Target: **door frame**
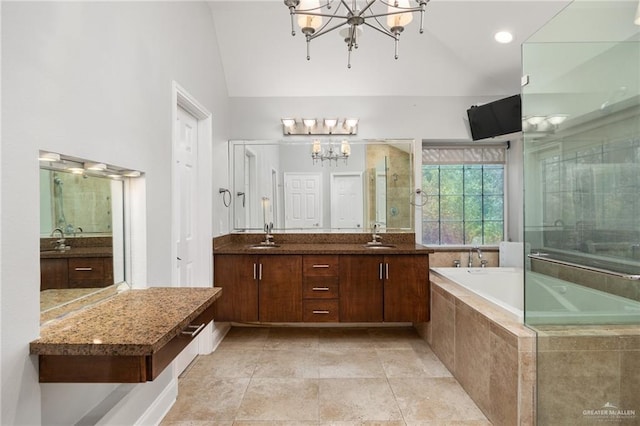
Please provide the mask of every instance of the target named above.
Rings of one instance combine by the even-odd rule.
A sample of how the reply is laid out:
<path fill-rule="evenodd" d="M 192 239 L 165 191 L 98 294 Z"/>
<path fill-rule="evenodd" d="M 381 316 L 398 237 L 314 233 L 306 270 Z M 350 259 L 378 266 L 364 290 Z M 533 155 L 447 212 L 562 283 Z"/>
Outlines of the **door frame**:
<path fill-rule="evenodd" d="M 212 232 L 212 114 L 174 80 L 172 86 L 172 98 L 171 111 L 172 117 L 171 128 L 172 132 L 171 141 L 171 207 L 172 211 L 171 228 L 171 287 L 176 286 L 178 282 L 178 268 L 174 262 L 177 262 L 177 248 L 175 242 L 179 237 L 179 206 L 180 198 L 178 192 L 176 162 L 177 158 L 176 147 L 179 136 L 177 124 L 178 108 L 183 108 L 197 119 L 198 140 L 197 138 L 196 181 L 194 192 L 197 206 L 194 218 L 194 233 L 195 255 L 194 282 L 201 287 L 212 287 L 213 283 L 212 264 L 211 260 L 212 252 L 211 240 Z M 202 354 L 209 353 L 213 350 L 213 334 L 209 326 L 198 336 L 198 352 Z"/>
<path fill-rule="evenodd" d="M 197 168 L 195 193 L 198 206 L 196 210 L 194 233 L 196 240 L 196 265 L 194 277 L 195 282 L 202 283 L 201 287 L 212 287 L 212 282 L 211 247 L 212 227 L 211 223 L 212 209 L 211 156 L 212 134 L 212 114 L 175 81 L 173 81 L 172 94 L 172 162 L 171 166 L 172 206 L 171 242 L 177 241 L 179 225 L 177 222 L 179 197 L 177 196 L 176 177 L 176 155 L 175 148 L 178 136 L 176 122 L 179 107 L 183 108 L 198 120 L 198 147 L 196 164 Z M 171 286 L 175 286 L 178 281 L 177 268 L 173 266 L 171 277 Z M 171 252 L 172 265 L 177 259 L 177 247 L 172 243 Z"/>

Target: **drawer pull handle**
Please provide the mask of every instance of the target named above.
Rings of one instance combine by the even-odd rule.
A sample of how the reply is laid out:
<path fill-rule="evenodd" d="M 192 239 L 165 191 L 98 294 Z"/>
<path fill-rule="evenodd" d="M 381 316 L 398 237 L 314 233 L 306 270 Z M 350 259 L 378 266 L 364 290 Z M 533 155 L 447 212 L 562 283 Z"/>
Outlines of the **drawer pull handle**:
<path fill-rule="evenodd" d="M 314 268 L 328 268 L 331 266 L 327 264 L 315 264 L 311 267 Z"/>
<path fill-rule="evenodd" d="M 190 337 L 194 337 L 195 336 L 204 328 L 206 324 L 204 323 L 203 323 L 198 326 L 199 325 L 189 325 L 183 330 L 181 332 L 182 335 L 186 335 Z M 186 330 L 192 330 L 190 331 L 184 331 Z"/>
<path fill-rule="evenodd" d="M 330 312 L 331 311 L 325 310 L 313 310 L 313 314 L 329 314 Z"/>
<path fill-rule="evenodd" d="M 312 290 L 315 291 L 328 291 L 330 290 L 329 287 L 313 287 Z"/>
<path fill-rule="evenodd" d="M 76 266 L 75 271 L 92 271 L 92 267 L 77 267 Z"/>

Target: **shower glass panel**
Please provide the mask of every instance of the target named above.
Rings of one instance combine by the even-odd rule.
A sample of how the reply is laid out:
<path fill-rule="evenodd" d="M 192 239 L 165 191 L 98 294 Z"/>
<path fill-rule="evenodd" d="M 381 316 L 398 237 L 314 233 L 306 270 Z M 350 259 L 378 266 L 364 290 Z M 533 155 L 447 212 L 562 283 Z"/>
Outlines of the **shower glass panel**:
<path fill-rule="evenodd" d="M 525 241 L 528 252 L 525 274 L 525 322 L 537 332 L 537 424 L 592 424 L 606 422 L 617 424 L 638 424 L 640 420 L 640 374 L 640 254 L 640 26 L 632 24 L 639 1 L 596 1 L 576 0 L 523 44 L 523 74 L 529 78 L 522 91 L 523 133 L 524 137 Z"/>

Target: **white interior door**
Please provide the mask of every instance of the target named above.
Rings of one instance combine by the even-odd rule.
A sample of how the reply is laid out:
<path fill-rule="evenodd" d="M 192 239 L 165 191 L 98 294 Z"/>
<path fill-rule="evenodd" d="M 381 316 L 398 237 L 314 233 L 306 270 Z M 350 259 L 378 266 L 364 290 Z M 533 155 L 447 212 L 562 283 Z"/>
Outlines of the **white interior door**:
<path fill-rule="evenodd" d="M 331 173 L 331 228 L 362 228 L 364 217 L 363 198 L 363 184 L 361 172 L 347 172 L 343 173 Z"/>
<path fill-rule="evenodd" d="M 284 173 L 285 197 L 285 228 L 319 228 L 323 227 L 322 211 L 322 175 L 318 173 Z"/>
<path fill-rule="evenodd" d="M 197 181 L 197 169 L 198 121 L 194 116 L 182 108 L 178 107 L 176 128 L 177 134 L 175 140 L 174 154 L 175 158 L 174 174 L 176 192 L 174 196 L 174 203 L 177 201 L 174 211 L 176 215 L 174 222 L 178 227 L 176 246 L 177 252 L 176 266 L 178 270 L 176 275 L 178 280 L 177 286 L 184 287 L 195 286 L 194 279 L 195 264 L 197 260 L 195 230 L 197 207 L 197 200 L 195 196 Z M 195 338 L 176 359 L 176 369 L 181 373 L 193 360 L 198 355 L 198 342 Z"/>

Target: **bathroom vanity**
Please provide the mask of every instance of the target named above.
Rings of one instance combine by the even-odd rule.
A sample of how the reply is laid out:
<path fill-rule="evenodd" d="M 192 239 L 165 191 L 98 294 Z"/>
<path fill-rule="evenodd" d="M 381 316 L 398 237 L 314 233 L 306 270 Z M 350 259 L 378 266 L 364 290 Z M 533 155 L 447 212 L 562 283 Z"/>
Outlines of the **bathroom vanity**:
<path fill-rule="evenodd" d="M 38 356 L 40 382 L 97 383 L 134 383 L 154 380 L 173 360 L 213 319 L 215 302 L 220 297 L 221 288 L 155 288 L 125 291 L 99 303 L 43 325 L 38 339 L 30 343 L 30 354 Z"/>
<path fill-rule="evenodd" d="M 275 235 L 275 245 L 260 244 L 263 234 L 234 234 L 214 239 L 214 286 L 224 289 L 224 294 L 216 305 L 216 319 L 220 321 L 272 323 L 291 322 L 353 322 L 426 322 L 429 318 L 429 249 L 414 243 L 414 233 L 396 234 L 384 234 L 384 244 L 368 244 L 369 234 L 285 234 Z"/>

